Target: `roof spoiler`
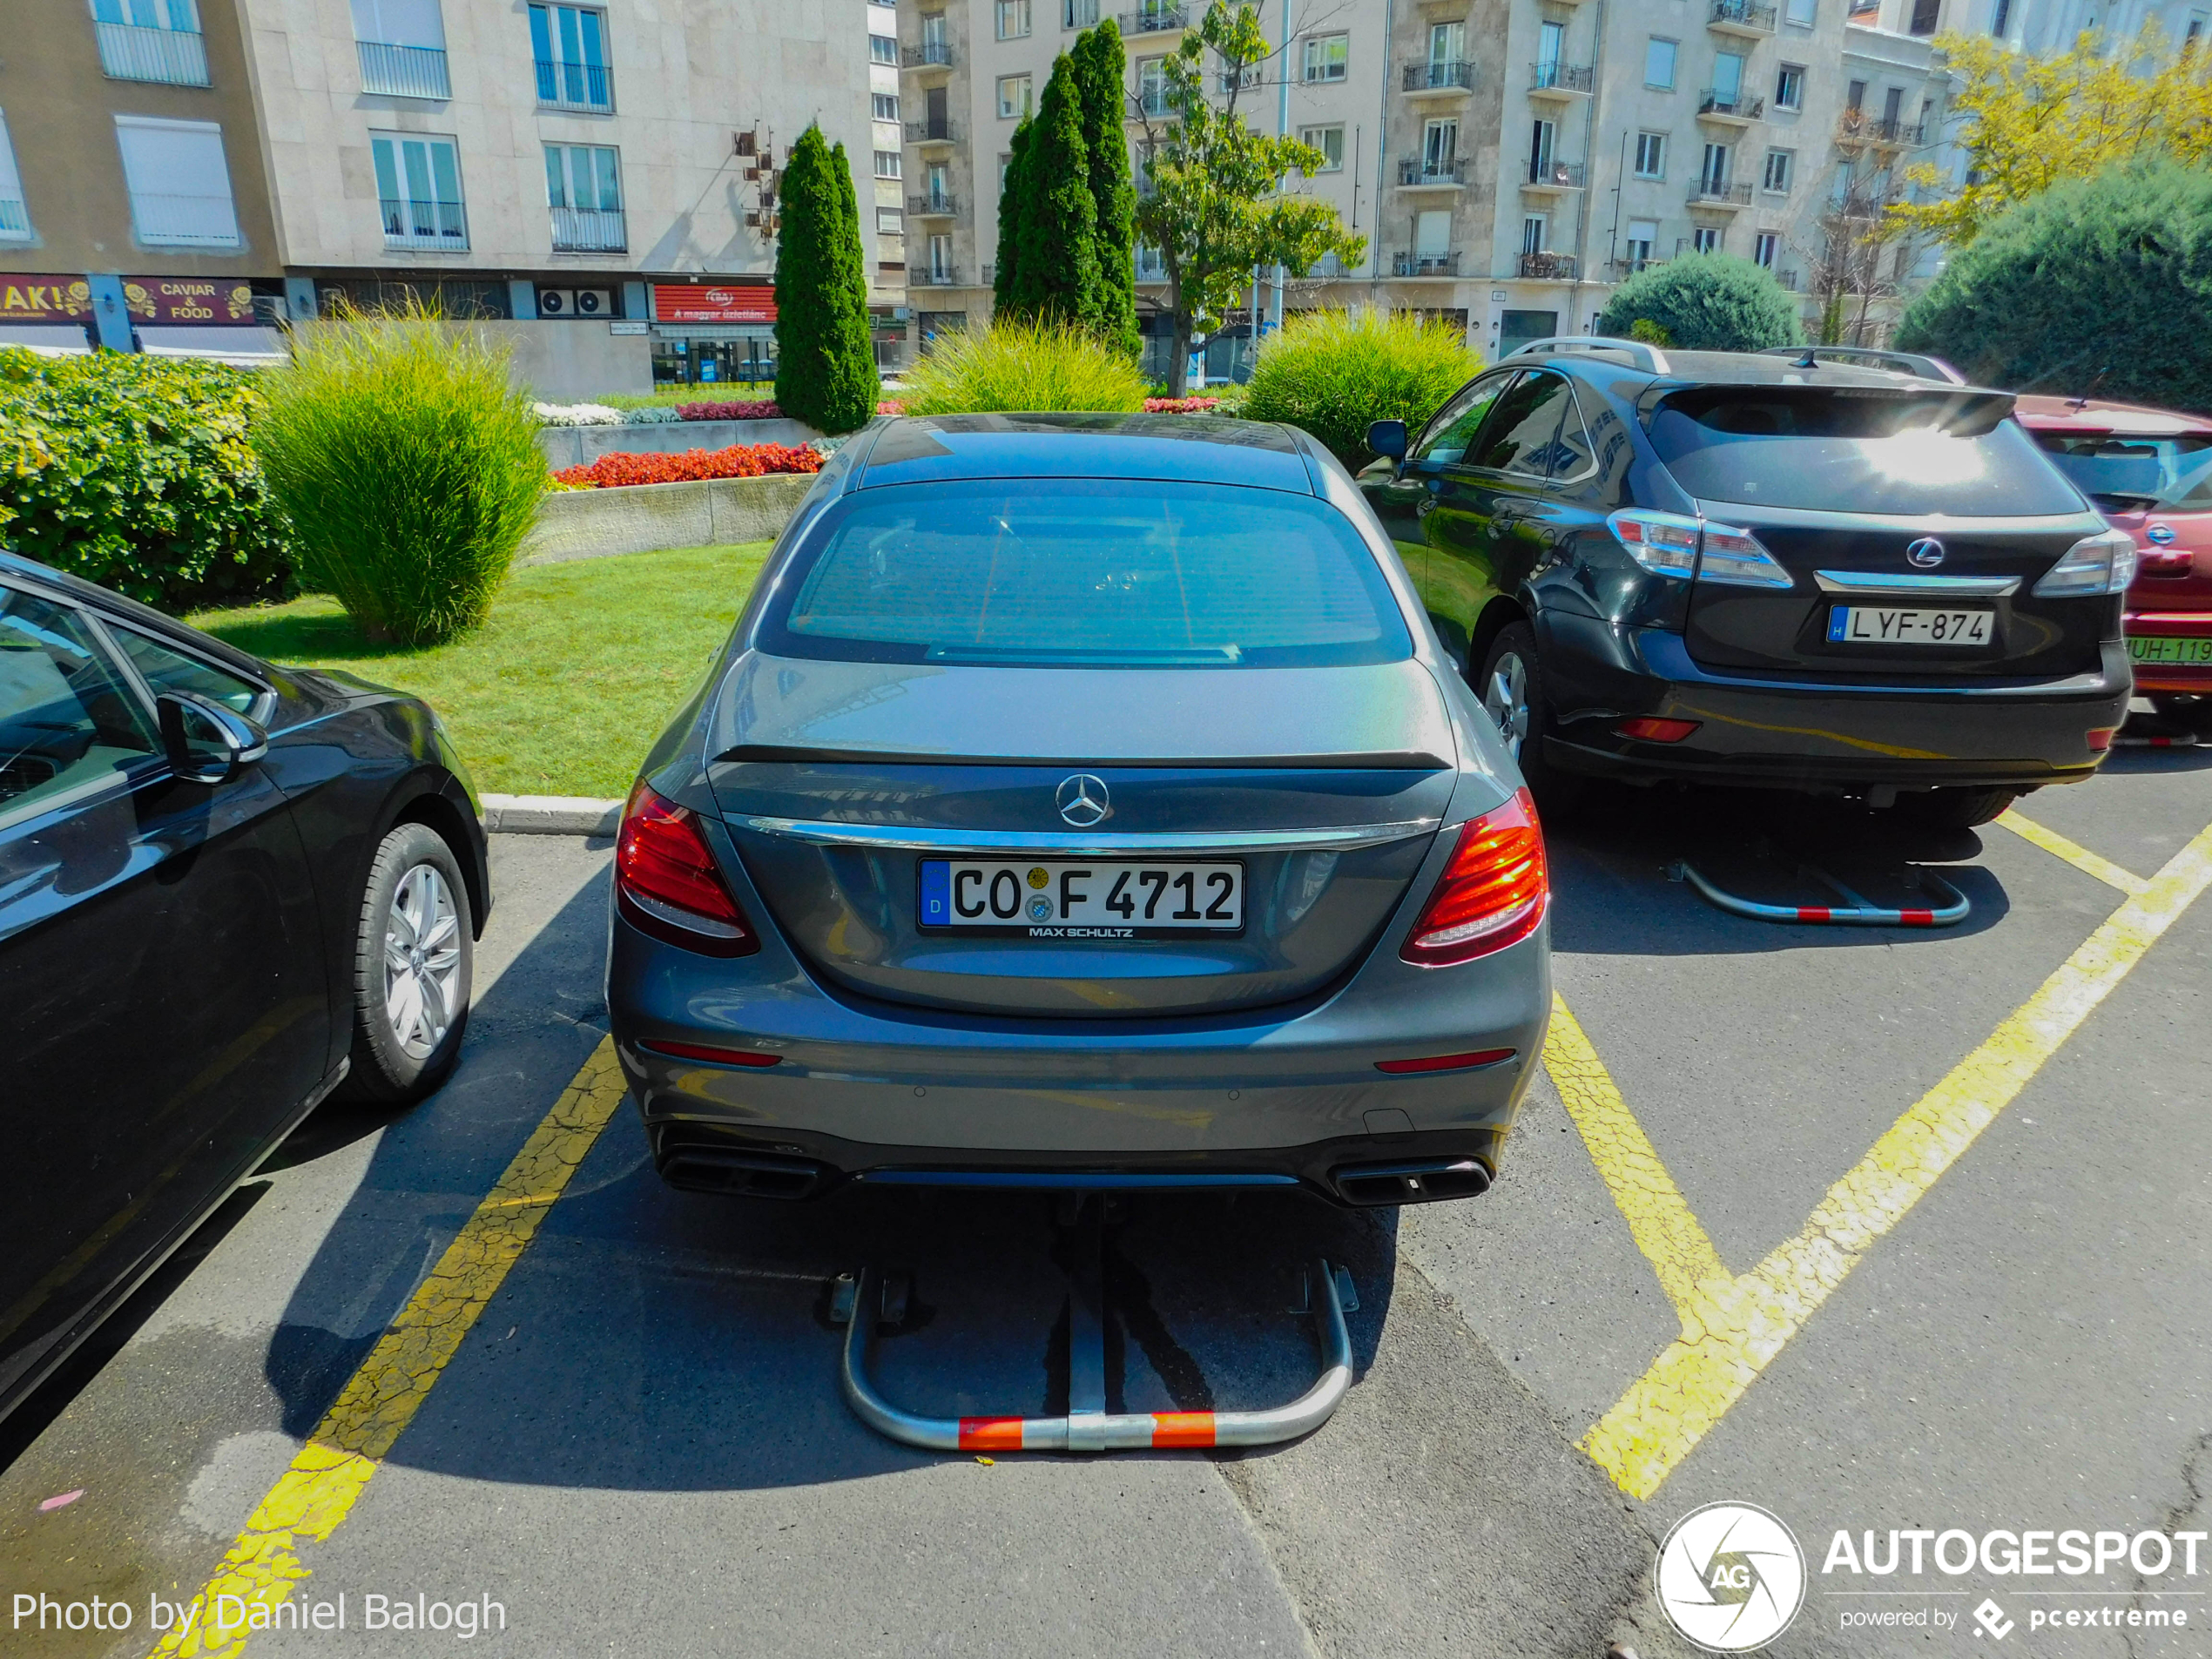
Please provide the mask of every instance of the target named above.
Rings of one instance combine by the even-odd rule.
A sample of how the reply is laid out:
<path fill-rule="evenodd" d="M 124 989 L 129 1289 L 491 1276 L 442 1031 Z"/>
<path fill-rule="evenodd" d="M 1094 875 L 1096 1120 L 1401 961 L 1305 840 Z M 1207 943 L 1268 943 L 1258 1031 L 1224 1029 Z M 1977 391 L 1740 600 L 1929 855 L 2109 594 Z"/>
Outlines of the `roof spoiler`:
<path fill-rule="evenodd" d="M 1506 361 L 1520 357 L 1575 354 L 1618 355 L 1625 357 L 1631 366 L 1661 375 L 1670 372 L 1669 361 L 1661 349 L 1646 342 L 1614 337 L 1587 335 L 1548 337 L 1530 341 L 1507 355 Z"/>
<path fill-rule="evenodd" d="M 1949 362 L 1936 356 L 1871 347 L 1839 346 L 1786 346 L 1766 348 L 1757 354 L 1794 359 L 1797 367 L 1812 368 L 1822 362 L 1894 370 L 1925 379 L 1963 386 L 1967 383 L 1963 374 Z"/>

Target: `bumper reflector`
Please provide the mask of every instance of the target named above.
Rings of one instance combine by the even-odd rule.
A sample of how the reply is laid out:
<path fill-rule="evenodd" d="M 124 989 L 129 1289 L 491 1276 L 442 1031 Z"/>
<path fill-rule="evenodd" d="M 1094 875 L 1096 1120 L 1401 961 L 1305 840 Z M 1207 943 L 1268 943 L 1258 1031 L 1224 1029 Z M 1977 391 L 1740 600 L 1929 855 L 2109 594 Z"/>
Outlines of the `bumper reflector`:
<path fill-rule="evenodd" d="M 1648 716 L 1630 718 L 1617 725 L 1614 729 L 1616 735 L 1631 739 L 1668 744 L 1680 742 L 1695 732 L 1702 722 Z"/>
<path fill-rule="evenodd" d="M 2086 732 L 2087 745 L 2091 752 L 2104 752 L 2109 750 L 2118 728 L 2092 728 Z"/>
<path fill-rule="evenodd" d="M 709 1063 L 752 1067 L 766 1067 L 779 1064 L 780 1055 L 759 1051 L 724 1049 L 703 1045 L 657 1042 L 641 1042 L 638 1046 L 647 1052 L 667 1057 L 698 1061 Z"/>
<path fill-rule="evenodd" d="M 1376 1069 L 1386 1073 L 1404 1074 L 1446 1071 L 1492 1066 L 1513 1058 L 1517 1051 L 1511 1047 L 1448 1055 L 1377 1062 Z"/>

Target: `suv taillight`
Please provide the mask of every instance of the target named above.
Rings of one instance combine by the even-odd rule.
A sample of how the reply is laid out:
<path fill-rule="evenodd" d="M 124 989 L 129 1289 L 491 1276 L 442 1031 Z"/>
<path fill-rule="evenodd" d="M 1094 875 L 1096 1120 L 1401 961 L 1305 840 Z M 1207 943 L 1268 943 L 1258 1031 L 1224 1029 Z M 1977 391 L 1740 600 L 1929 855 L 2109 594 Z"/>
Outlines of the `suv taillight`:
<path fill-rule="evenodd" d="M 757 952 L 759 944 L 717 867 L 693 813 L 664 799 L 641 779 L 626 805 L 617 851 L 615 880 L 617 900 L 626 921 L 653 937 L 706 954 L 733 957 Z"/>
<path fill-rule="evenodd" d="M 2109 529 L 2079 541 L 2033 585 L 2033 593 L 2037 597 L 2071 597 L 2123 593 L 2134 579 L 2138 555 L 2134 539 L 2123 530 Z"/>
<path fill-rule="evenodd" d="M 1404 961 L 1421 966 L 1456 965 L 1501 949 L 1530 935 L 1542 921 L 1548 899 L 1548 867 L 1541 829 L 1532 796 L 1524 786 L 1510 801 L 1463 826 L 1449 862 L 1400 952 Z"/>

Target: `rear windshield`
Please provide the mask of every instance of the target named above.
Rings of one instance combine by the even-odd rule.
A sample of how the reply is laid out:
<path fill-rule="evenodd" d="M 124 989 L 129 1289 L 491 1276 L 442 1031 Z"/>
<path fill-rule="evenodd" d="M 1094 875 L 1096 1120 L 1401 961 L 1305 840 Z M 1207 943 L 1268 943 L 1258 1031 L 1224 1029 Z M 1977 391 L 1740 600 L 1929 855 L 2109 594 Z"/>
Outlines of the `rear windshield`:
<path fill-rule="evenodd" d="M 2212 500 L 2212 435 L 2194 434 L 2159 436 L 2044 432 L 2035 434 L 2036 441 L 2084 493 L 2107 504 L 2137 505 L 2146 502 L 2169 508 L 2193 507 Z"/>
<path fill-rule="evenodd" d="M 1325 502 L 1275 490 L 1158 482 L 1028 478 L 901 486 L 862 491 L 831 509 L 779 578 L 754 643 L 775 655 L 851 660 L 1057 666 L 1275 667 L 1372 664 L 1408 658 L 1412 639 L 1372 551 L 1345 517 Z"/>
<path fill-rule="evenodd" d="M 2081 512 L 2080 497 L 2018 426 L 2004 419 L 2009 400 L 1964 395 L 1860 393 L 1833 388 L 1711 387 L 1669 395 L 1650 421 L 1650 436 L 1662 461 L 1686 490 L 1699 499 L 1776 508 L 1896 515 L 1946 514 L 1964 516 L 2059 516 Z"/>

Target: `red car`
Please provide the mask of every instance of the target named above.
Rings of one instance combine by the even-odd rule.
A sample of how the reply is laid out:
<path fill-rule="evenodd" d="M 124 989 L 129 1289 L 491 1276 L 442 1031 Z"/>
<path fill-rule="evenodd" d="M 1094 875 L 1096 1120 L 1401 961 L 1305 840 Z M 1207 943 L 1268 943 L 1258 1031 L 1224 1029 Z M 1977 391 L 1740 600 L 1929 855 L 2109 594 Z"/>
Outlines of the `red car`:
<path fill-rule="evenodd" d="M 2139 693 L 2147 696 L 2161 714 L 2198 723 L 2212 714 L 2212 418 L 2116 402 L 2022 395 L 2014 410 L 2020 421 L 2113 524 L 2134 536 L 2140 554 L 2137 576 L 2127 592 L 2124 621 Z"/>

